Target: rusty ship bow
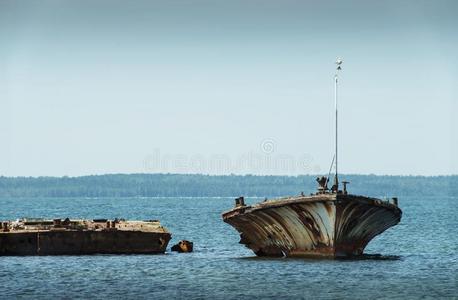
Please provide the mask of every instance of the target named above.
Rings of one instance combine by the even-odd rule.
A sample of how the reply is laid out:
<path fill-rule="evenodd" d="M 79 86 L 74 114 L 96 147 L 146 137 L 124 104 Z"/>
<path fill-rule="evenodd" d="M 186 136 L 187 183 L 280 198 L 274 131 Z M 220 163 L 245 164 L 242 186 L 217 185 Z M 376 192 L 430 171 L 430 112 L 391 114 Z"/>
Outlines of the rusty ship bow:
<path fill-rule="evenodd" d="M 236 198 L 236 207 L 222 215 L 224 221 L 234 227 L 241 235 L 240 243 L 244 244 L 259 256 L 303 256 L 344 257 L 361 255 L 369 242 L 376 236 L 400 222 L 402 213 L 397 204 L 397 198 L 388 201 L 362 196 L 348 194 L 346 188 L 347 182 L 343 181 L 343 192 L 340 188 L 338 176 L 338 111 L 337 92 L 338 76 L 343 60 L 338 58 L 336 62 L 337 68 L 334 78 L 335 86 L 335 150 L 328 176 L 323 176 L 317 179 L 319 185 L 318 192 L 309 196 L 303 195 L 268 201 L 249 206 L 245 205 L 243 197 Z M 334 182 L 330 190 L 327 186 L 333 166 L 335 171 Z"/>
<path fill-rule="evenodd" d="M 243 197 L 236 199 L 236 208 L 223 213 L 223 220 L 234 227 L 240 234 L 241 238 L 240 243 L 244 244 L 258 256 L 325 257 L 332 258 L 356 256 L 361 255 L 365 247 L 373 238 L 399 222 L 403 212 L 397 207 L 397 198 L 387 201 L 339 192 L 341 193 L 318 193 L 313 195 L 292 197 L 266 201 L 253 205 L 245 205 Z"/>

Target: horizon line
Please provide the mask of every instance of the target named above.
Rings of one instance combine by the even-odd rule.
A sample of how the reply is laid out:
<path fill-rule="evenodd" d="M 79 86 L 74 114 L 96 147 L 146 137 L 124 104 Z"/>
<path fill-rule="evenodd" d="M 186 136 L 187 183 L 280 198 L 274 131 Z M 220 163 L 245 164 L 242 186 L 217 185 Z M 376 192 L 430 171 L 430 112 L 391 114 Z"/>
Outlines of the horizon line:
<path fill-rule="evenodd" d="M 194 173 L 100 173 L 98 174 L 72 175 L 40 175 L 36 176 L 24 175 L 11 176 L 5 175 L 0 175 L 0 178 L 8 178 L 12 179 L 17 178 L 75 178 L 104 176 L 121 175 L 129 176 L 134 175 L 160 175 L 177 176 L 175 175 L 184 176 L 197 176 L 220 177 L 228 177 L 232 176 L 239 177 L 251 176 L 256 177 L 292 177 L 309 176 L 313 177 L 318 176 L 323 176 L 323 174 L 299 174 L 295 175 L 281 174 L 282 175 L 276 174 L 249 174 L 251 173 L 243 174 L 238 174 L 234 173 L 228 174 L 216 174 Z M 340 173 L 341 176 L 366 176 L 389 177 L 451 177 L 458 176 L 458 174 L 440 174 L 436 175 L 410 174 L 386 174 L 364 173 Z"/>

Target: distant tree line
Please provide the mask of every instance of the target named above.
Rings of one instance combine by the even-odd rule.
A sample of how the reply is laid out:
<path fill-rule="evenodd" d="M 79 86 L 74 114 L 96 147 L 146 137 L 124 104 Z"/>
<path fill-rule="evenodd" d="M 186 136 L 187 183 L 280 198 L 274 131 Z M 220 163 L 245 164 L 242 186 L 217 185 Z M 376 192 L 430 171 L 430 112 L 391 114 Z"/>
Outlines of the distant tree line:
<path fill-rule="evenodd" d="M 315 192 L 317 184 L 313 175 L 293 176 L 273 176 L 233 175 L 221 176 L 189 174 L 111 174 L 76 177 L 0 177 L 0 197 L 142 197 L 177 197 L 181 196 L 194 197 L 206 196 L 213 197 L 240 196 L 273 197 Z M 365 175 L 341 175 L 340 179 L 350 181 L 349 192 L 379 197 L 384 196 L 402 196 L 411 195 L 434 196 L 456 196 L 458 192 L 458 176 L 437 176 L 433 177 L 415 176 L 387 176 Z"/>

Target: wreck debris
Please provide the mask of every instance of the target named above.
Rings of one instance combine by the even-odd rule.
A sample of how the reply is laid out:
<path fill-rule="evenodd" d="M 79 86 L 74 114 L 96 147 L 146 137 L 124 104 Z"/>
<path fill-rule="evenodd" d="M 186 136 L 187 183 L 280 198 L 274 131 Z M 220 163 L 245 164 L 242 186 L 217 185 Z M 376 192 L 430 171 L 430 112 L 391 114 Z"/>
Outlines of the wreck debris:
<path fill-rule="evenodd" d="M 170 249 L 173 251 L 175 251 L 180 253 L 184 253 L 193 252 L 193 242 L 192 242 L 185 240 L 181 240 Z"/>

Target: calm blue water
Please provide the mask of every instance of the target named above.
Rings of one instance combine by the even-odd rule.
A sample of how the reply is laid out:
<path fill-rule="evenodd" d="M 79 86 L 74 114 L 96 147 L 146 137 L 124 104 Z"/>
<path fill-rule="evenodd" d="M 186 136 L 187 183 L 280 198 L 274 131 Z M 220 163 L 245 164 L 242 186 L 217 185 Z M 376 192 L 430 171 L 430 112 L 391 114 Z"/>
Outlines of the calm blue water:
<path fill-rule="evenodd" d="M 383 255 L 378 259 L 347 260 L 343 261 L 295 259 L 254 259 L 252 252 L 238 244 L 239 237 L 233 228 L 221 221 L 220 213 L 233 206 L 233 198 L 189 198 L 69 199 L 0 199 L 0 219 L 14 219 L 25 216 L 34 217 L 108 218 L 123 217 L 127 219 L 159 219 L 174 235 L 169 247 L 180 239 L 188 239 L 194 242 L 195 252 L 190 254 L 140 255 L 113 256 L 109 255 L 49 257 L 0 257 L 0 298 L 32 298 L 36 299 L 63 298 L 138 298 L 159 299 L 184 298 L 188 299 L 205 298 L 218 299 L 269 298 L 342 299 L 395 298 L 402 299 L 433 298 L 457 298 L 458 198 L 429 198 L 413 197 L 400 199 L 400 205 L 404 213 L 401 224 L 390 229 L 372 241 L 366 249 L 367 253 Z"/>

